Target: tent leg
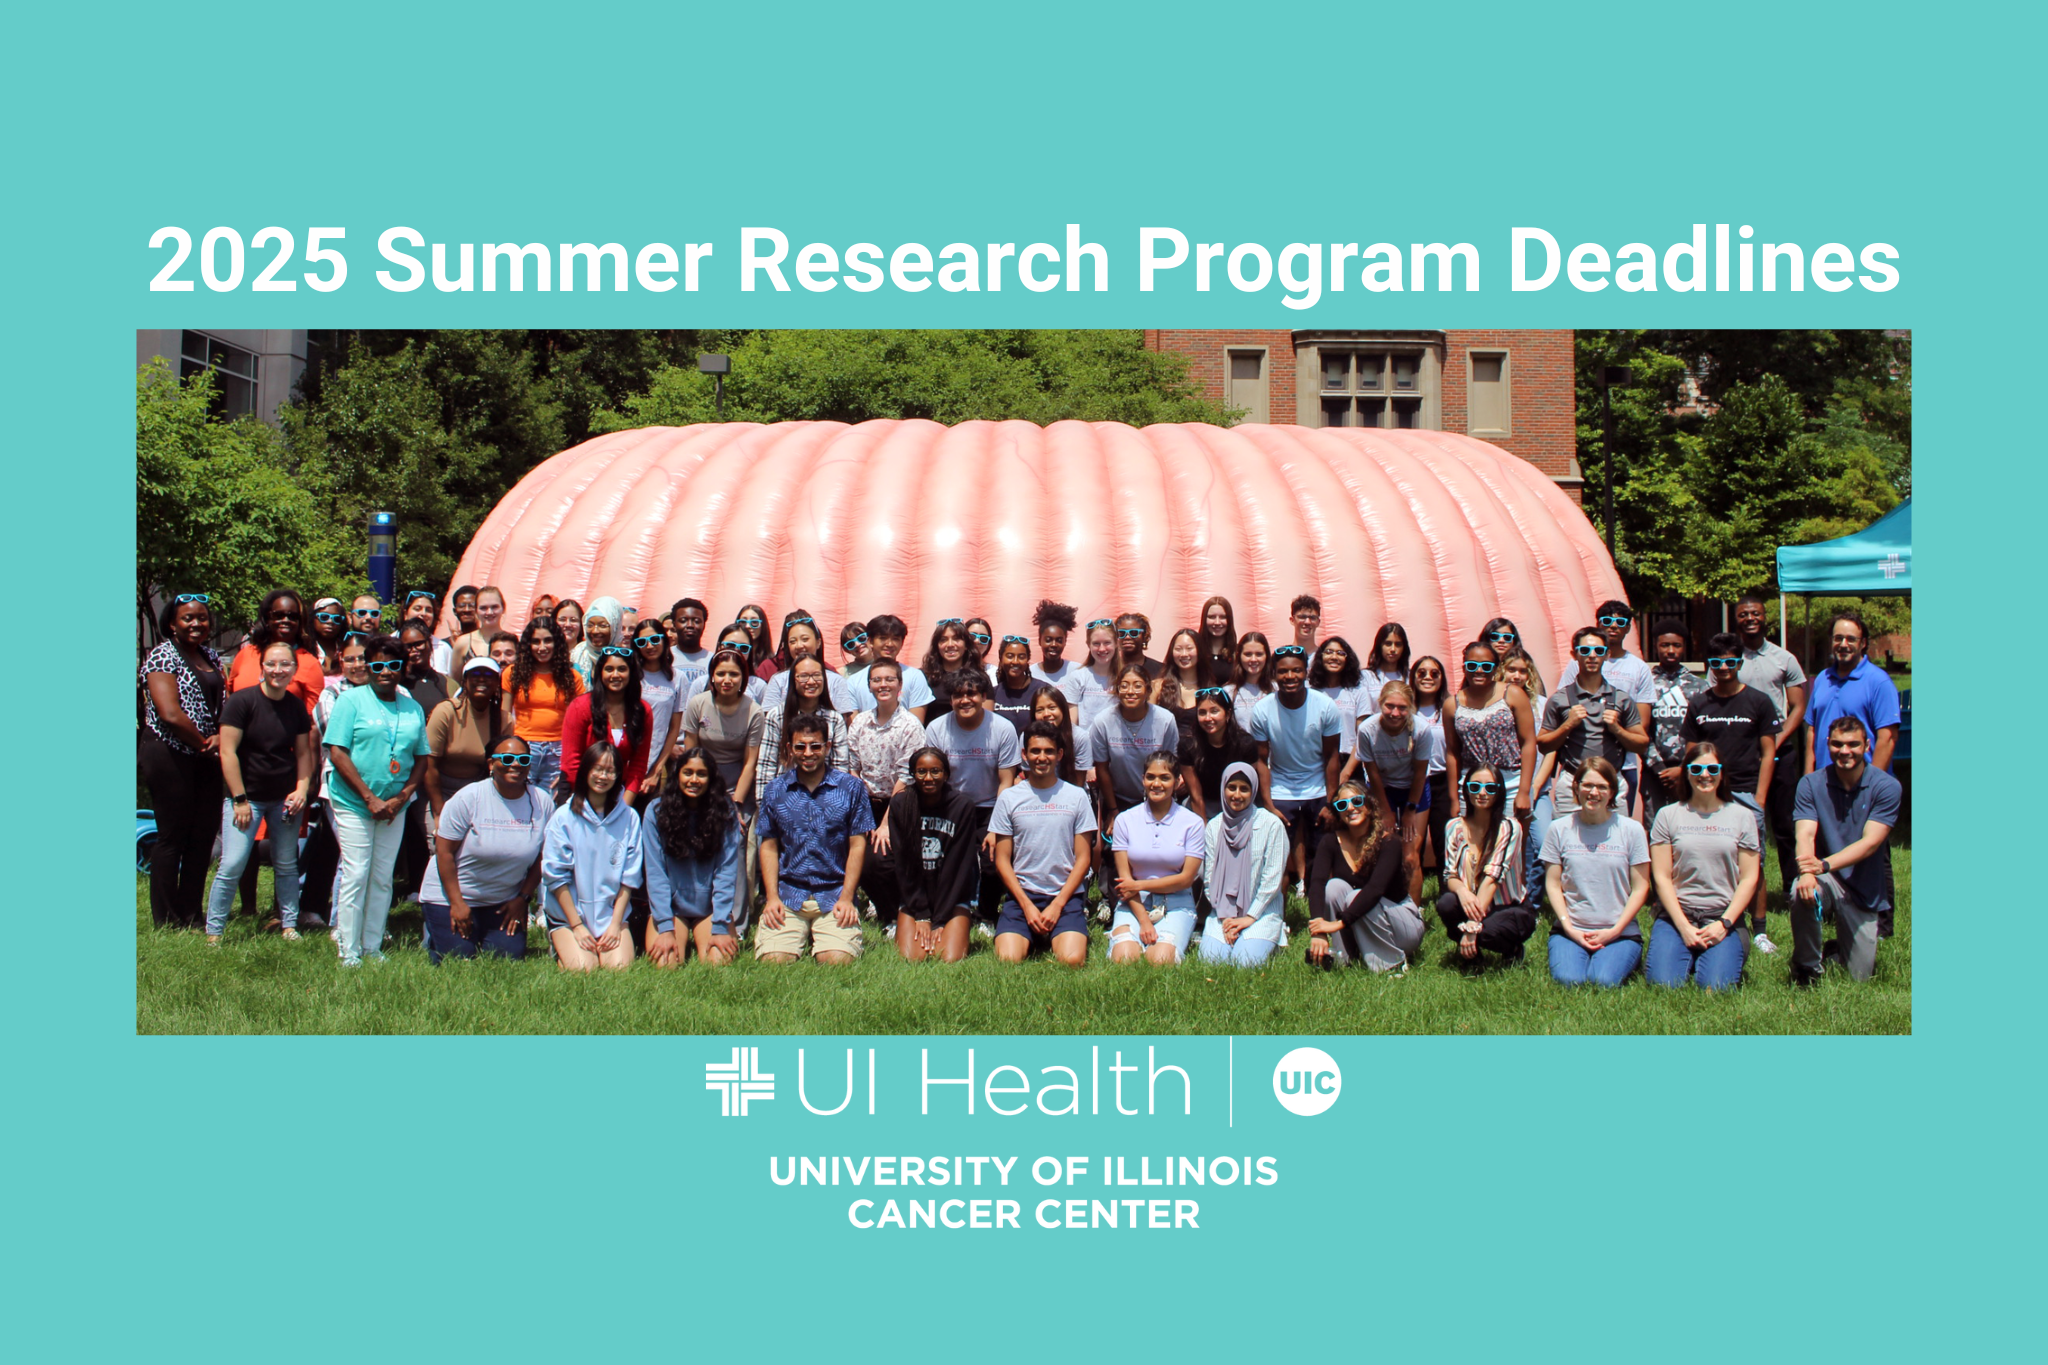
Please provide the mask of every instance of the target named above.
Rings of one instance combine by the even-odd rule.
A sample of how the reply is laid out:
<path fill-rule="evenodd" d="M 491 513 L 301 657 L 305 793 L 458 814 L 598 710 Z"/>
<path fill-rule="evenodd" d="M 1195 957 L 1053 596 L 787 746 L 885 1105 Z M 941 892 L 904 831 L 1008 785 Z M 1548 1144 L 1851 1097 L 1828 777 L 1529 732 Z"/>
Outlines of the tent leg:
<path fill-rule="evenodd" d="M 1781 643 L 1788 639 L 1787 631 L 1786 594 L 1781 590 L 1780 599 L 1780 639 Z"/>

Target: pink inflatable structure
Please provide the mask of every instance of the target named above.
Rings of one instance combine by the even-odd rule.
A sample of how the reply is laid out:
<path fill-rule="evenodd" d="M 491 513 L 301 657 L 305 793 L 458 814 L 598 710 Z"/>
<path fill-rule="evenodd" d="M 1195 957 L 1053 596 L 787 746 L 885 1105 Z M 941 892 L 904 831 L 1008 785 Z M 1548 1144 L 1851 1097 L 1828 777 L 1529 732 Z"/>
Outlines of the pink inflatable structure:
<path fill-rule="evenodd" d="M 605 435 L 552 457 L 523 478 L 491 512 L 463 557 L 456 581 L 501 586 L 511 622 L 523 622 L 543 591 L 585 602 L 607 593 L 643 613 L 660 613 L 686 594 L 710 604 L 714 631 L 748 601 L 767 606 L 772 624 L 799 605 L 821 621 L 834 665 L 840 624 L 888 611 L 910 622 L 909 658 L 919 658 L 937 619 L 985 616 L 997 632 L 1030 635 L 1029 614 L 1042 596 L 1074 604 L 1082 621 L 1135 609 L 1150 617 L 1156 656 L 1174 628 L 1195 624 L 1207 596 L 1229 597 L 1239 630 L 1262 629 L 1278 644 L 1291 637 L 1288 602 L 1306 591 L 1324 603 L 1323 634 L 1342 634 L 1363 654 L 1380 623 L 1400 621 L 1416 650 L 1449 659 L 1495 615 L 1513 619 L 1547 679 L 1560 679 L 1570 631 L 1593 620 L 1598 601 L 1624 594 L 1593 525 L 1549 479 L 1522 459 L 1476 439 L 1446 432 L 1256 425 L 970 422 L 950 427 L 919 419 L 648 428 Z"/>

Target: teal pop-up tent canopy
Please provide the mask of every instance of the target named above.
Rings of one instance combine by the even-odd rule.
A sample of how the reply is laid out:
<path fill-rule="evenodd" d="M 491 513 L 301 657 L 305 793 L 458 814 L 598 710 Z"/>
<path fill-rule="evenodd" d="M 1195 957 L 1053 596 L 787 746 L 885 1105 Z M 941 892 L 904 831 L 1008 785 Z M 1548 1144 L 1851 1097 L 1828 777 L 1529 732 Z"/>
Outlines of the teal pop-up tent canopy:
<path fill-rule="evenodd" d="M 1910 594 L 1912 588 L 1911 501 L 1910 497 L 1872 525 L 1857 533 L 1814 544 L 1779 547 L 1776 555 L 1778 583 L 1781 592 L 1834 596 L 1885 596 Z"/>

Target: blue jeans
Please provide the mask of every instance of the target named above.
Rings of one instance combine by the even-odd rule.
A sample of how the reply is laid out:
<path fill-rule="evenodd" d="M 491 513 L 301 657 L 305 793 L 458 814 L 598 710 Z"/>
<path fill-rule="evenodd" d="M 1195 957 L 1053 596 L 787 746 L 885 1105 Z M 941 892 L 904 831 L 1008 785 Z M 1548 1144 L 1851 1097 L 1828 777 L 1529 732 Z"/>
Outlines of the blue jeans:
<path fill-rule="evenodd" d="M 1646 977 L 1653 984 L 1674 988 L 1682 987 L 1691 975 L 1704 990 L 1723 990 L 1739 985 L 1747 952 L 1746 944 L 1740 932 L 1731 932 L 1719 943 L 1710 948 L 1698 950 L 1690 948 L 1668 918 L 1660 916 L 1653 926 L 1645 964 Z"/>
<path fill-rule="evenodd" d="M 551 800 L 554 795 L 554 787 L 560 773 L 561 741 L 535 741 L 528 744 L 532 759 L 529 781 L 530 789 L 543 793 Z"/>
<path fill-rule="evenodd" d="M 1553 934 L 1548 940 L 1548 959 L 1552 978 L 1561 984 L 1575 986 L 1588 983 L 1605 988 L 1618 988 L 1635 969 L 1643 955 L 1643 946 L 1639 938 L 1622 938 L 1604 946 L 1592 954 L 1562 934 Z"/>
<path fill-rule="evenodd" d="M 464 936 L 455 930 L 448 905 L 422 902 L 421 906 L 426 927 L 427 947 L 430 963 L 437 966 L 445 956 L 474 959 L 480 951 L 515 960 L 523 960 L 527 948 L 525 912 L 522 904 L 516 929 L 508 933 L 503 929 L 504 905 L 470 907 L 470 933 Z"/>
<path fill-rule="evenodd" d="M 235 828 L 232 801 L 224 800 L 221 824 L 221 860 L 210 890 L 206 920 L 206 934 L 218 935 L 223 932 L 235 898 L 239 881 L 255 849 L 257 829 L 267 824 L 274 853 L 275 895 L 284 928 L 296 929 L 299 911 L 298 837 L 296 816 L 286 816 L 281 798 L 274 801 L 251 801 L 252 816 L 247 831 Z"/>
<path fill-rule="evenodd" d="M 1530 902 L 1540 906 L 1547 901 L 1545 869 L 1540 856 L 1547 830 L 1557 819 L 1551 788 L 1552 784 L 1546 786 L 1533 803 L 1531 819 L 1525 844 L 1525 865 L 1524 886 L 1530 889 Z"/>

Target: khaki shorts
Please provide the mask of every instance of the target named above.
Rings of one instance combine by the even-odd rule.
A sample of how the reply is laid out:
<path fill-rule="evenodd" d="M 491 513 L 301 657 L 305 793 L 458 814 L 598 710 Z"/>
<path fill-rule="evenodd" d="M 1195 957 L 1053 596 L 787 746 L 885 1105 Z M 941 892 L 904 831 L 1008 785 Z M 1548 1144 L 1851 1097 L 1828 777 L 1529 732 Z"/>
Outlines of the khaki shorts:
<path fill-rule="evenodd" d="M 863 949 L 863 934 L 857 921 L 853 927 L 840 927 L 829 905 L 807 897 L 799 906 L 786 903 L 782 928 L 771 929 L 758 921 L 755 930 L 756 959 L 773 954 L 802 955 L 807 945 L 814 952 L 838 952 L 854 958 L 860 957 Z"/>

